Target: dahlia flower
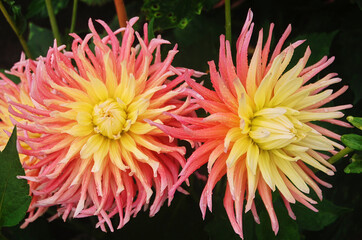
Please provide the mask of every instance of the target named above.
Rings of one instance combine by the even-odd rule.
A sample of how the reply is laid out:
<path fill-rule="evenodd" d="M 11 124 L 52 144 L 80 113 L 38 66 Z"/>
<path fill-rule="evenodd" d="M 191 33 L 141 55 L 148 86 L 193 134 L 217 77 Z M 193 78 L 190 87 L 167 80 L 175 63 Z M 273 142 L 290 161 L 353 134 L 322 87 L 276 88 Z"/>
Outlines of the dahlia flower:
<path fill-rule="evenodd" d="M 0 150 L 2 151 L 5 147 L 8 141 L 14 126 L 12 122 L 12 118 L 9 111 L 9 101 L 18 103 L 22 103 L 26 105 L 33 105 L 29 96 L 29 84 L 27 80 L 24 76 L 24 69 L 21 64 L 21 63 L 25 61 L 25 56 L 23 53 L 20 60 L 12 69 L 8 74 L 14 75 L 20 78 L 20 83 L 16 84 L 12 81 L 4 74 L 0 72 L 0 130 Z M 25 155 L 20 155 L 20 158 L 23 163 L 24 158 L 29 158 Z M 18 118 L 19 122 L 22 119 Z"/>
<path fill-rule="evenodd" d="M 243 239 L 242 216 L 245 202 L 245 212 L 252 211 L 255 221 L 259 222 L 254 202 L 257 191 L 258 192 L 269 214 L 273 231 L 277 234 L 279 227 L 273 206 L 271 193 L 277 190 L 283 200 L 291 218 L 296 219 L 289 203 L 299 202 L 312 210 L 318 211 L 313 205 L 316 201 L 307 196 L 311 187 L 322 200 L 322 193 L 317 183 L 327 187 L 332 186 L 318 178 L 310 167 L 317 169 L 329 175 L 334 175 L 335 167 L 326 160 L 328 156 L 318 151 L 328 151 L 335 154 L 335 148 L 344 148 L 334 140 L 340 140 L 340 136 L 318 125 L 313 121 L 322 121 L 343 126 L 350 126 L 337 119 L 344 115 L 339 111 L 351 107 L 349 104 L 335 107 L 322 107 L 347 90 L 347 85 L 335 93 L 330 89 L 325 90 L 329 85 L 342 81 L 333 73 L 313 82 L 309 81 L 318 73 L 332 63 L 334 58 L 325 57 L 313 65 L 306 67 L 311 51 L 307 48 L 304 55 L 294 67 L 290 63 L 294 50 L 304 41 L 297 41 L 283 50 L 282 46 L 291 30 L 289 25 L 277 44 L 273 53 L 269 55 L 273 27 L 271 23 L 268 37 L 263 48 L 263 30 L 259 32 L 258 40 L 249 64 L 247 53 L 253 29 L 252 14 L 250 10 L 237 42 L 236 67 L 233 63 L 230 45 L 224 36 L 220 36 L 219 71 L 217 71 L 214 61 L 209 61 L 210 77 L 215 91 L 207 89 L 190 78 L 185 79 L 193 91 L 188 91 L 196 103 L 211 115 L 205 118 L 185 117 L 174 114 L 168 114 L 182 123 L 182 127 L 170 127 L 154 122 L 153 124 L 172 136 L 203 143 L 190 157 L 180 174 L 180 178 L 169 193 L 171 200 L 177 188 L 196 170 L 206 163 L 209 174 L 207 182 L 201 196 L 200 207 L 204 218 L 207 207 L 212 210 L 212 192 L 215 185 L 223 176 L 227 175 L 227 184 L 224 199 L 224 206 L 234 231 Z"/>
<path fill-rule="evenodd" d="M 23 177 L 34 184 L 31 188 L 32 201 L 29 210 L 29 215 L 23 226 L 33 221 L 45 212 L 49 206 L 57 206 L 57 214 L 50 219 L 60 216 L 65 220 L 69 217 L 78 218 L 96 215 L 99 221 L 96 225 L 106 232 L 106 224 L 113 231 L 111 219 L 114 215 L 119 214 L 119 229 L 143 208 L 150 206 L 150 216 L 156 214 L 168 196 L 168 192 L 175 183 L 180 166 L 184 165 L 185 147 L 180 147 L 167 135 L 155 127 L 148 124 L 146 119 L 162 124 L 176 127 L 180 124 L 162 112 L 187 116 L 193 116 L 195 106 L 191 105 L 189 100 L 181 101 L 185 96 L 184 70 L 172 67 L 171 63 L 177 51 L 175 46 L 162 62 L 159 47 L 169 42 L 159 38 L 149 40 L 147 34 L 147 25 L 144 26 L 144 39 L 131 27 L 138 19 L 133 17 L 126 27 L 113 32 L 103 21 L 98 21 L 107 32 L 107 36 L 101 39 L 90 19 L 89 23 L 90 33 L 83 39 L 75 34 L 71 51 L 66 51 L 64 46 L 56 46 L 50 48 L 46 57 L 40 57 L 35 61 L 24 61 L 25 74 L 30 86 L 29 92 L 32 103 L 31 105 L 9 100 L 13 121 L 25 134 L 19 137 L 20 142 L 28 144 L 29 148 L 19 147 L 19 152 L 38 159 L 37 163 L 30 165 L 24 165 L 24 169 L 37 169 L 38 175 Z M 124 30 L 121 46 L 115 35 Z M 89 46 L 92 38 L 95 50 Z M 139 43 L 133 47 L 135 36 Z"/>
<path fill-rule="evenodd" d="M 9 139 L 8 133 L 11 133 L 14 126 L 13 125 L 10 119 L 10 115 L 8 111 L 9 104 L 8 103 L 7 98 L 12 98 L 16 101 L 20 101 L 19 98 L 19 91 L 20 93 L 18 86 L 5 76 L 4 74 L 0 73 L 0 130 L 1 128 L 0 135 L 0 151 L 2 151 L 5 147 Z"/>

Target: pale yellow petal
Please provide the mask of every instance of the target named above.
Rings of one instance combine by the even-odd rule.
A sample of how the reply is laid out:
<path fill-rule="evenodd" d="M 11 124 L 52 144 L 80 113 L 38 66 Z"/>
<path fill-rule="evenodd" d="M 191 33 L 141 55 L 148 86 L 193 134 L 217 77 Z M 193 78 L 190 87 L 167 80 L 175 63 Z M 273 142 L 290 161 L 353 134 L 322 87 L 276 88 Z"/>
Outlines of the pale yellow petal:
<path fill-rule="evenodd" d="M 81 125 L 88 125 L 92 124 L 92 116 L 89 112 L 85 112 L 81 111 L 82 112 L 78 112 L 77 117 L 77 122 Z"/>
<path fill-rule="evenodd" d="M 168 111 L 176 108 L 176 106 L 172 105 L 170 105 L 165 107 L 157 109 L 148 109 L 143 113 L 139 115 L 139 118 L 142 119 L 153 119 Z"/>
<path fill-rule="evenodd" d="M 137 159 L 142 159 L 147 160 L 150 158 L 138 149 L 134 140 L 128 133 L 123 133 L 120 139 L 121 144 L 125 149 L 133 154 Z"/>
<path fill-rule="evenodd" d="M 91 171 L 93 172 L 97 172 L 104 168 L 104 164 L 106 164 L 106 156 L 108 155 L 110 142 L 112 140 L 103 137 L 98 149 L 93 155 L 94 163 L 93 167 Z"/>
<path fill-rule="evenodd" d="M 87 102 L 72 102 L 68 103 L 65 103 L 60 105 L 66 107 L 71 108 L 76 111 L 82 111 L 91 113 L 93 110 L 93 105 Z"/>
<path fill-rule="evenodd" d="M 209 174 L 211 171 L 211 169 L 213 165 L 215 162 L 223 152 L 224 150 L 224 146 L 221 144 L 219 145 L 210 153 L 207 166 Z"/>
<path fill-rule="evenodd" d="M 107 100 L 109 95 L 108 96 L 108 91 L 106 85 L 101 80 L 87 72 L 87 75 L 90 80 L 91 85 L 96 95 L 100 101 L 105 101 Z"/>
<path fill-rule="evenodd" d="M 82 148 L 88 139 L 86 138 L 77 138 L 71 143 L 66 155 L 59 163 L 65 163 L 67 162 L 73 157 L 80 152 Z"/>
<path fill-rule="evenodd" d="M 303 109 L 307 107 L 315 104 L 325 99 L 330 96 L 333 92 L 333 90 L 329 89 L 314 95 L 308 96 L 298 103 L 293 107 L 294 109 L 299 110 Z"/>
<path fill-rule="evenodd" d="M 303 79 L 301 78 L 296 78 L 292 79 L 288 79 L 277 87 L 279 88 L 274 90 L 274 95 L 270 103 L 271 106 L 275 106 L 282 105 L 283 107 L 283 101 L 289 101 L 289 98 L 301 87 L 303 83 Z M 280 79 L 277 84 L 278 86 L 278 83 L 282 83 Z"/>
<path fill-rule="evenodd" d="M 313 149 L 318 150 L 325 151 L 329 151 L 334 149 L 333 145 L 330 142 L 327 138 L 321 135 L 315 135 L 311 133 L 307 135 L 307 136 L 297 143 L 298 145 Z"/>
<path fill-rule="evenodd" d="M 88 125 L 84 125 L 76 124 L 71 128 L 65 131 L 64 132 L 76 137 L 86 136 L 90 134 L 94 131 L 93 125 L 89 124 Z"/>
<path fill-rule="evenodd" d="M 253 201 L 255 197 L 255 193 L 258 185 L 259 175 L 260 177 L 260 171 L 258 167 L 255 174 L 254 175 L 248 167 L 247 170 L 248 188 L 247 202 L 245 208 L 245 212 L 249 211 L 251 209 Z"/>
<path fill-rule="evenodd" d="M 276 155 L 274 155 L 274 159 L 273 157 L 274 162 L 279 169 L 287 176 L 298 189 L 305 193 L 309 193 L 309 189 L 307 185 L 303 179 L 293 167 L 294 163 L 295 165 L 297 163 L 288 161 L 285 160 L 280 158 Z"/>
<path fill-rule="evenodd" d="M 235 164 L 243 154 L 247 151 L 248 147 L 251 143 L 250 139 L 248 137 L 244 136 L 240 138 L 234 143 L 234 144 L 230 152 L 226 161 L 227 167 L 230 168 L 234 166 Z"/>
<path fill-rule="evenodd" d="M 343 113 L 339 112 L 328 112 L 324 113 L 322 112 L 320 113 L 318 112 L 300 111 L 300 114 L 297 116 L 296 117 L 299 121 L 304 122 L 316 121 L 326 119 L 331 119 L 343 117 Z"/>
<path fill-rule="evenodd" d="M 118 168 L 123 171 L 125 171 L 127 168 L 124 164 L 121 157 L 121 148 L 118 141 L 113 140 L 113 141 L 110 142 L 109 154 L 111 162 Z"/>
<path fill-rule="evenodd" d="M 274 179 L 270 169 L 271 169 L 270 164 L 270 159 L 268 151 L 262 150 L 260 150 L 259 159 L 258 163 L 260 171 L 264 180 L 270 188 L 274 191 L 275 191 L 275 179 Z"/>
<path fill-rule="evenodd" d="M 224 140 L 224 151 L 226 152 L 228 150 L 230 142 L 235 142 L 235 141 L 243 136 L 241 133 L 241 132 L 240 128 L 236 127 L 237 128 L 231 128 L 227 133 Z"/>
<path fill-rule="evenodd" d="M 88 95 L 84 92 L 78 89 L 67 87 L 60 86 L 58 85 L 52 81 L 49 82 L 49 83 L 51 87 L 57 90 L 70 97 L 76 101 L 81 102 L 91 102 L 91 100 Z"/>
<path fill-rule="evenodd" d="M 270 171 L 276 186 L 278 189 L 286 199 L 288 202 L 295 203 L 295 199 L 294 198 L 290 192 L 284 181 L 280 175 L 280 174 L 277 168 L 274 163 L 272 155 L 268 155 L 270 156 Z"/>
<path fill-rule="evenodd" d="M 296 152 L 290 151 L 292 154 L 300 157 L 302 161 L 319 170 L 324 172 L 329 175 L 334 175 L 334 172 L 331 170 L 322 165 L 315 159 L 308 154 L 309 153 L 303 152 Z"/>
<path fill-rule="evenodd" d="M 135 134 L 137 134 L 141 135 L 146 134 L 155 129 L 157 129 L 156 127 L 149 125 L 151 124 L 139 122 L 134 122 L 136 123 L 132 124 L 129 130 L 130 131 Z"/>
<path fill-rule="evenodd" d="M 246 156 L 246 160 L 248 167 L 254 175 L 256 174 L 257 164 L 258 166 L 259 151 L 259 147 L 254 143 L 250 143 L 248 147 Z"/>
<path fill-rule="evenodd" d="M 137 144 L 142 146 L 152 151 L 159 153 L 163 150 L 166 151 L 165 149 L 161 149 L 163 148 L 152 143 L 148 140 L 147 141 L 146 136 L 139 135 L 130 133 L 130 134 L 134 140 Z"/>
<path fill-rule="evenodd" d="M 254 114 L 254 117 L 261 116 L 266 119 L 270 119 L 278 117 L 286 113 L 287 111 L 288 110 L 282 107 L 277 107 L 275 108 L 263 108 L 263 109 L 259 111 Z"/>
<path fill-rule="evenodd" d="M 259 68 L 261 57 L 262 33 L 260 36 L 259 34 L 258 42 L 252 57 L 250 63 L 247 75 L 246 82 L 246 88 L 248 95 L 252 98 L 253 98 L 257 88 L 257 76 Z"/>
<path fill-rule="evenodd" d="M 95 134 L 88 138 L 88 139 L 86 143 L 82 148 L 80 152 L 80 155 L 82 159 L 88 158 L 92 156 L 100 147 L 100 146 L 103 142 L 103 136 L 99 134 Z"/>
<path fill-rule="evenodd" d="M 114 93 L 117 85 L 118 84 L 117 77 L 114 71 L 114 63 L 111 57 L 110 58 L 111 51 L 108 51 L 103 57 L 105 69 L 106 77 L 106 86 L 108 90 L 109 94 L 110 97 L 114 97 Z"/>

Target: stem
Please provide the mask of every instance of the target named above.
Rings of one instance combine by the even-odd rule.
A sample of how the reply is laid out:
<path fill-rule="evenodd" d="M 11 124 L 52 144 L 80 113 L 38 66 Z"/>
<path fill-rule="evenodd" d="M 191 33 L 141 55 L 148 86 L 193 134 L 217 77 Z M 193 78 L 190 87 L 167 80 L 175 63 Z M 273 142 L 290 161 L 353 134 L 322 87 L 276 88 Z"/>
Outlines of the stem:
<path fill-rule="evenodd" d="M 328 162 L 332 164 L 333 164 L 342 158 L 347 154 L 354 151 L 354 149 L 347 147 L 346 147 L 339 152 L 330 158 L 329 158 Z"/>
<path fill-rule="evenodd" d="M 227 39 L 230 43 L 231 45 L 231 13 L 230 0 L 225 0 L 225 25 L 226 41 Z"/>
<path fill-rule="evenodd" d="M 16 26 L 11 17 L 6 10 L 1 0 L 0 1 L 0 9 L 2 12 L 7 21 L 15 33 L 19 40 L 21 44 L 24 51 L 28 58 L 32 58 L 30 51 L 26 42 L 24 38 L 21 33 L 20 33 L 18 28 Z"/>
<path fill-rule="evenodd" d="M 114 5 L 115 3 L 117 15 L 120 27 L 126 27 L 128 18 L 127 19 L 127 14 L 123 0 L 114 0 Z M 122 32 L 122 37 L 124 33 L 125 32 Z"/>
<path fill-rule="evenodd" d="M 77 12 L 78 0 L 74 0 L 73 3 L 73 8 L 72 15 L 71 24 L 69 32 L 72 33 L 74 32 L 76 21 L 77 16 Z"/>
<path fill-rule="evenodd" d="M 61 39 L 58 27 L 55 16 L 51 1 L 52 0 L 45 0 L 46 5 L 49 18 L 50 21 L 53 34 L 53 35 L 57 41 L 57 46 L 62 45 Z"/>

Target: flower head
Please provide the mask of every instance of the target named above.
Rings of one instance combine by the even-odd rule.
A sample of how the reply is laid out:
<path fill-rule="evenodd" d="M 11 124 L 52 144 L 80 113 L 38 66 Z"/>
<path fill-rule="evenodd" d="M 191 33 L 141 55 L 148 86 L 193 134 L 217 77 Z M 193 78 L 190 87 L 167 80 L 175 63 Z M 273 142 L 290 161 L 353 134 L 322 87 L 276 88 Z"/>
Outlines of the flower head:
<path fill-rule="evenodd" d="M 150 216 L 156 214 L 168 196 L 168 191 L 176 181 L 179 168 L 185 162 L 184 158 L 185 148 L 177 146 L 168 135 L 146 122 L 148 120 L 171 126 L 178 126 L 177 122 L 163 112 L 167 112 L 192 117 L 194 108 L 189 101 L 181 101 L 184 96 L 184 70 L 172 67 L 171 63 L 176 52 L 176 45 L 162 62 L 160 54 L 160 46 L 169 42 L 158 37 L 149 41 L 147 34 L 147 25 L 144 26 L 145 34 L 143 39 L 131 28 L 138 18 L 132 18 L 126 27 L 113 33 L 103 21 L 98 21 L 109 35 L 101 39 L 90 20 L 89 23 L 91 32 L 83 39 L 75 34 L 71 52 L 64 50 L 64 46 L 50 48 L 46 57 L 39 57 L 37 61 L 29 60 L 23 63 L 26 69 L 25 74 L 29 82 L 30 88 L 29 93 L 33 104 L 29 105 L 10 102 L 11 110 L 18 128 L 26 132 L 20 140 L 28 145 L 30 149 L 20 148 L 19 152 L 39 159 L 36 164 L 24 168 L 38 170 L 38 175 L 23 177 L 36 184 L 30 189 L 33 198 L 25 224 L 33 221 L 51 206 L 58 206 L 58 212 L 53 218 L 60 216 L 65 220 L 68 216 L 76 218 L 96 215 L 99 221 L 97 226 L 105 231 L 105 222 L 113 232 L 111 217 L 119 214 L 119 229 L 143 208 L 150 206 Z M 121 46 L 115 35 L 121 31 L 124 31 Z M 135 36 L 138 40 L 138 46 L 133 46 Z M 92 38 L 94 45 L 93 52 L 89 43 Z"/>
<path fill-rule="evenodd" d="M 0 130 L 1 128 L 0 135 L 0 151 L 1 151 L 5 148 L 6 144 L 9 139 L 9 137 L 8 133 L 11 133 L 14 126 L 13 125 L 10 118 L 10 114 L 8 111 L 9 106 L 8 101 L 9 98 L 13 98 L 13 102 L 14 100 L 18 102 L 19 102 L 19 87 L 4 75 L 5 74 L 0 73 Z"/>
<path fill-rule="evenodd" d="M 297 41 L 281 51 L 283 43 L 291 31 L 290 25 L 279 41 L 273 53 L 269 54 L 273 25 L 271 25 L 268 38 L 263 48 L 263 31 L 259 32 L 257 45 L 249 63 L 247 53 L 253 29 L 252 12 L 249 11 L 245 24 L 237 41 L 236 67 L 234 66 L 229 42 L 225 40 L 224 36 L 220 36 L 219 73 L 213 61 L 209 62 L 211 80 L 215 91 L 208 90 L 188 77 L 187 81 L 193 90 L 191 94 L 198 105 L 211 114 L 206 119 L 175 116 L 184 126 L 180 128 L 173 128 L 154 123 L 153 124 L 174 137 L 183 137 L 190 140 L 204 142 L 191 156 L 181 172 L 178 182 L 170 192 L 172 197 L 176 189 L 191 174 L 201 166 L 207 163 L 209 174 L 208 180 L 201 197 L 200 206 L 204 217 L 207 206 L 211 211 L 212 205 L 212 192 L 215 185 L 223 176 L 227 175 L 227 185 L 224 200 L 224 206 L 235 232 L 242 237 L 242 214 L 246 199 L 245 212 L 251 210 L 256 221 L 259 222 L 254 202 L 256 191 L 260 194 L 271 219 L 272 228 L 276 234 L 279 226 L 272 202 L 271 192 L 278 190 L 291 217 L 296 219 L 289 204 L 298 201 L 314 211 L 318 211 L 311 205 L 317 202 L 307 196 L 311 187 L 322 200 L 321 190 L 316 182 L 327 187 L 331 185 L 319 179 L 308 166 L 312 167 L 333 176 L 335 168 L 325 160 L 329 157 L 318 151 L 328 151 L 335 154 L 334 148 L 344 148 L 333 139 L 340 140 L 340 136 L 312 122 L 321 121 L 344 126 L 349 125 L 336 119 L 344 115 L 339 111 L 352 106 L 322 107 L 348 89 L 345 86 L 335 93 L 327 87 L 342 80 L 333 73 L 311 83 L 310 80 L 318 73 L 332 63 L 333 59 L 325 57 L 313 65 L 305 67 L 311 52 L 308 47 L 305 54 L 294 67 L 290 64 L 294 49 L 304 41 Z"/>
<path fill-rule="evenodd" d="M 29 83 L 25 75 L 25 70 L 24 63 L 26 62 L 25 58 L 25 54 L 22 54 L 19 62 L 15 64 L 9 73 L 19 78 L 21 83 L 16 84 L 7 77 L 4 74 L 0 73 L 0 143 L 0 150 L 2 151 L 5 147 L 13 130 L 15 121 L 19 121 L 26 125 L 27 120 L 17 117 L 13 116 L 12 113 L 14 113 L 14 109 L 10 107 L 10 103 L 15 105 L 19 104 L 23 104 L 27 106 L 33 106 L 32 102 L 29 95 Z M 19 154 L 19 159 L 23 166 L 31 166 L 37 163 L 39 161 L 36 157 L 23 154 Z M 30 177 L 38 175 L 39 169 L 34 169 L 29 168 L 25 170 L 25 174 Z M 29 145 L 24 142 L 18 142 L 18 148 L 26 149 L 28 150 L 30 149 Z M 17 133 L 18 139 L 23 139 L 26 132 L 18 129 Z M 31 188 L 36 187 L 37 183 L 27 181 Z M 39 135 L 36 133 L 29 133 L 31 136 L 36 138 Z"/>
<path fill-rule="evenodd" d="M 32 103 L 29 94 L 29 84 L 27 80 L 24 76 L 24 70 L 22 64 L 25 60 L 25 54 L 22 54 L 20 61 L 7 73 L 13 75 L 20 78 L 20 82 L 21 83 L 17 84 L 12 81 L 4 74 L 0 72 L 0 130 L 0 150 L 2 151 L 5 147 L 5 146 L 14 127 L 13 123 L 14 121 L 13 116 L 11 116 L 12 109 L 8 107 L 10 106 L 9 102 L 14 102 L 12 103 L 19 104 L 32 105 Z M 24 155 L 19 155 L 22 162 L 26 157 L 28 160 L 28 156 Z M 22 121 L 21 117 L 16 119 L 19 121 Z"/>

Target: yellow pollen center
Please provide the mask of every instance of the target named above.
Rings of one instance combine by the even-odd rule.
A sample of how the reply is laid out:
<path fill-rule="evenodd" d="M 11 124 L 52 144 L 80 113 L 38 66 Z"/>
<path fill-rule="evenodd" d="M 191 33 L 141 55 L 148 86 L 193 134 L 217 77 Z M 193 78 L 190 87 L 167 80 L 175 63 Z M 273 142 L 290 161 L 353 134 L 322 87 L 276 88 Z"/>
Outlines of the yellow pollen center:
<path fill-rule="evenodd" d="M 124 104 L 121 104 L 113 99 L 107 99 L 107 100 L 96 105 L 94 107 L 92 115 L 94 127 L 94 131 L 101 134 L 106 137 L 113 139 L 119 139 L 123 131 L 127 131 L 130 126 L 130 120 L 127 119 L 127 115 L 126 110 Z"/>
<path fill-rule="evenodd" d="M 250 123 L 248 135 L 261 149 L 266 150 L 279 149 L 284 147 L 292 143 L 298 142 L 303 139 L 310 130 L 310 128 L 300 122 L 293 116 L 285 112 L 281 112 L 280 109 L 274 110 L 269 108 L 268 111 L 262 110 L 256 113 L 254 113 L 254 117 L 250 119 Z"/>

